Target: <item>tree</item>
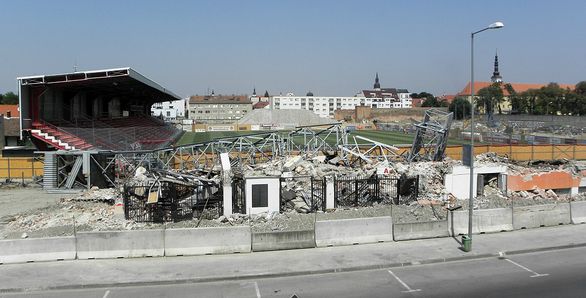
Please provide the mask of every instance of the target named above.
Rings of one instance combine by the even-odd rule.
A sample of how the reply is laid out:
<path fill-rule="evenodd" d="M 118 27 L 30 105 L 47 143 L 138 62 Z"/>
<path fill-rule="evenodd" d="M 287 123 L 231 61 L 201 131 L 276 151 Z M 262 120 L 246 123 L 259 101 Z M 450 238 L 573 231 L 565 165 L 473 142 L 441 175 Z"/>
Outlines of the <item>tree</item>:
<path fill-rule="evenodd" d="M 566 99 L 566 106 L 572 109 L 567 112 L 567 114 L 577 116 L 581 116 L 586 115 L 586 97 L 585 95 L 581 95 L 574 92 L 569 92 L 566 96 L 565 101 Z"/>
<path fill-rule="evenodd" d="M 575 88 L 574 92 L 579 95 L 586 96 L 586 81 L 582 81 L 575 85 Z"/>
<path fill-rule="evenodd" d="M 539 91 L 536 89 L 530 89 L 518 95 L 522 98 L 522 100 L 527 106 L 527 112 L 530 114 L 534 114 L 538 115 L 543 113 L 541 110 L 540 106 L 537 105 L 537 100 L 539 95 Z"/>
<path fill-rule="evenodd" d="M 566 114 L 569 107 L 565 107 L 565 96 L 567 91 L 559 87 L 558 83 L 551 83 L 537 90 L 537 104 L 540 110 L 543 114 L 554 115 L 559 113 Z"/>
<path fill-rule="evenodd" d="M 0 94 L 0 103 L 3 104 L 18 104 L 18 95 L 17 95 L 12 92 L 8 92 L 3 95 Z"/>
<path fill-rule="evenodd" d="M 497 82 L 487 87 L 480 89 L 477 94 L 478 97 L 476 101 L 477 108 L 484 108 L 486 114 L 490 116 L 494 113 L 494 109 L 496 105 L 500 115 L 502 112 L 500 104 L 504 101 L 504 97 L 503 92 L 501 87 L 501 83 Z"/>
<path fill-rule="evenodd" d="M 521 96 L 516 92 L 511 84 L 508 83 L 504 85 L 504 89 L 506 90 L 509 95 L 509 101 L 511 105 L 511 114 L 523 114 L 528 112 L 528 105 L 524 97 Z"/>
<path fill-rule="evenodd" d="M 413 98 L 417 99 L 424 98 L 432 98 L 434 97 L 433 94 L 429 93 L 424 91 L 424 92 L 417 93 L 413 93 L 410 95 L 412 99 Z"/>
<path fill-rule="evenodd" d="M 566 99 L 568 104 L 572 108 L 570 114 L 575 115 L 586 115 L 586 81 L 582 81 L 576 84 L 575 88 L 573 92 L 568 92 Z"/>
<path fill-rule="evenodd" d="M 418 99 L 423 99 L 423 101 L 421 105 L 421 107 L 447 107 L 449 103 L 445 100 L 440 100 L 432 94 L 427 92 L 422 92 L 420 93 L 413 93 L 411 94 L 411 98 Z"/>
<path fill-rule="evenodd" d="M 470 103 L 466 98 L 458 96 L 451 103 L 448 108 L 449 111 L 454 113 L 454 119 L 458 120 L 470 117 L 471 104 Z"/>
<path fill-rule="evenodd" d="M 433 97 L 432 98 L 428 98 L 424 99 L 421 106 L 424 107 L 437 107 L 439 106 L 439 102 L 438 102 L 437 98 Z"/>

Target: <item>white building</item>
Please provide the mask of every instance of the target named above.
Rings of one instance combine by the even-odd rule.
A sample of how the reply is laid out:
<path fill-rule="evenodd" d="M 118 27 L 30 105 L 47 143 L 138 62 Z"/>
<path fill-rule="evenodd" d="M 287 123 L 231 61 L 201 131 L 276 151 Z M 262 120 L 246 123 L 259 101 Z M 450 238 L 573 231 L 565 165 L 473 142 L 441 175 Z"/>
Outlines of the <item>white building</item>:
<path fill-rule="evenodd" d="M 335 110 L 353 110 L 357 106 L 363 106 L 380 109 L 403 108 L 412 108 L 412 99 L 407 89 L 387 88 L 381 88 L 377 72 L 373 89 L 363 91 L 352 97 L 330 96 L 314 96 L 312 92 L 308 92 L 305 96 L 296 96 L 292 93 L 282 96 L 273 96 L 270 101 L 270 109 L 287 109 L 310 110 L 321 117 L 333 118 Z"/>
<path fill-rule="evenodd" d="M 151 114 L 156 117 L 160 116 L 167 121 L 172 120 L 183 119 L 185 116 L 185 107 L 186 99 L 182 99 L 180 100 L 158 103 L 153 104 L 151 108 Z"/>
<path fill-rule="evenodd" d="M 342 109 L 342 110 L 353 109 L 357 106 L 365 106 L 373 108 L 412 108 L 412 102 L 409 93 L 398 93 L 398 98 L 390 97 L 370 97 L 359 95 L 351 97 L 331 96 L 315 96 L 310 92 L 305 96 L 296 96 L 290 93 L 285 96 L 273 96 L 271 100 L 271 109 L 299 109 L 310 110 L 321 117 L 333 118 L 335 110 Z"/>

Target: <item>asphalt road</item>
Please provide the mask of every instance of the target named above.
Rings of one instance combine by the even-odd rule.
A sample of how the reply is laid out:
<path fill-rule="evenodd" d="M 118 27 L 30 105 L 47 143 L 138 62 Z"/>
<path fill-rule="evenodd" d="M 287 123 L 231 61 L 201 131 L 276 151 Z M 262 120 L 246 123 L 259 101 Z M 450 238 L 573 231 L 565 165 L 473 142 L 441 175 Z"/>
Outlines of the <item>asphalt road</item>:
<path fill-rule="evenodd" d="M 187 284 L 154 285 L 71 290 L 63 290 L 4 294 L 0 297 L 96 297 L 100 298 L 133 297 L 289 297 L 295 295 L 300 298 L 309 297 L 500 297 L 586 297 L 586 248 L 577 248 L 493 258 L 395 268 L 388 270 L 370 270 L 352 272 L 249 280 Z"/>

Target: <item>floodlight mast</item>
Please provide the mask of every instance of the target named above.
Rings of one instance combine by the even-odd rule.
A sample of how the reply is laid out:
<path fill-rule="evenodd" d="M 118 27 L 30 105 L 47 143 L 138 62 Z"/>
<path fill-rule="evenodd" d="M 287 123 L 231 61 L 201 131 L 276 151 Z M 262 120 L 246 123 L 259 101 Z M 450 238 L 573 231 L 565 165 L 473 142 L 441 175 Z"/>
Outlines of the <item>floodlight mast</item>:
<path fill-rule="evenodd" d="M 498 21 L 491 24 L 485 28 L 471 33 L 471 66 L 470 95 L 471 110 L 470 129 L 470 166 L 469 189 L 469 210 L 468 233 L 468 238 L 470 242 L 469 250 L 471 250 L 472 232 L 473 211 L 474 189 L 473 184 L 474 186 L 474 112 L 475 108 L 474 101 L 474 36 L 477 34 L 490 29 L 499 29 L 505 26 L 502 22 Z"/>

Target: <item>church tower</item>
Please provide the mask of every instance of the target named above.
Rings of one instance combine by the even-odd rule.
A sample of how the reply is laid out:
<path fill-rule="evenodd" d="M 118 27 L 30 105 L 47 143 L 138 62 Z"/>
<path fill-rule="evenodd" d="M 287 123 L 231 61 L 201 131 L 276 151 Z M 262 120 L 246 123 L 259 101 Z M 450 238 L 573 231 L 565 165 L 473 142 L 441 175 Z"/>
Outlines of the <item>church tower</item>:
<path fill-rule="evenodd" d="M 491 78 L 491 80 L 493 83 L 500 82 L 498 83 L 502 82 L 502 77 L 500 76 L 498 62 L 498 53 L 495 53 L 494 69 L 493 74 Z"/>
<path fill-rule="evenodd" d="M 378 75 L 378 71 L 376 74 L 375 80 L 374 87 L 375 90 L 379 90 L 380 88 L 380 84 Z"/>

